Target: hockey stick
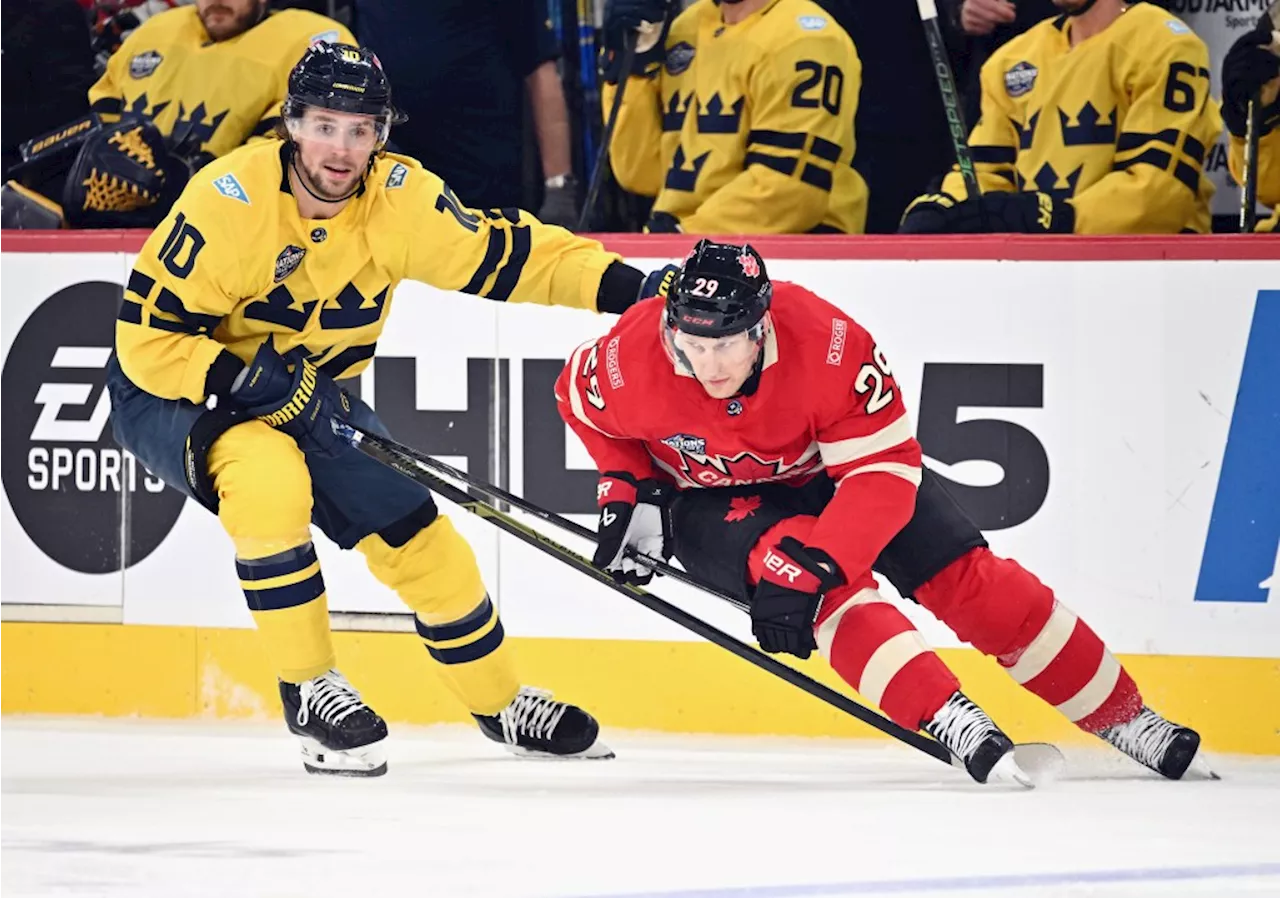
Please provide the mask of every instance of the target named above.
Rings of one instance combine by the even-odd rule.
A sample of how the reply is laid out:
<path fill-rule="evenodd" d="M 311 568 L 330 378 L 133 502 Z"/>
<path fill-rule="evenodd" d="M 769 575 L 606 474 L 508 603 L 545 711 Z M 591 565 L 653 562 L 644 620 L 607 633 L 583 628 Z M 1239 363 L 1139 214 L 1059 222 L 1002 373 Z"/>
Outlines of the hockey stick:
<path fill-rule="evenodd" d="M 1256 226 L 1258 165 L 1260 119 L 1262 104 L 1262 91 L 1260 88 L 1248 102 L 1246 112 L 1246 131 L 1243 150 L 1244 182 L 1242 186 L 1239 228 L 1242 233 L 1252 233 Z M 1264 16 L 1270 20 L 1273 32 L 1280 31 L 1280 0 L 1270 5 Z M 1274 38 L 1266 49 L 1280 55 L 1280 47 Z"/>
<path fill-rule="evenodd" d="M 384 444 L 385 448 L 406 457 L 435 474 L 463 484 L 469 489 L 516 508 L 561 529 L 569 534 L 594 543 L 598 540 L 596 532 L 553 512 L 547 510 L 515 494 L 476 478 L 427 454 L 390 439 L 367 435 L 366 439 Z M 640 553 L 633 547 L 628 546 L 625 550 L 626 555 L 650 568 L 656 573 L 683 583 L 746 612 L 751 609 L 746 602 L 658 559 Z"/>
<path fill-rule="evenodd" d="M 1260 90 L 1248 101 L 1246 113 L 1246 131 L 1243 150 L 1244 178 L 1241 193 L 1241 202 L 1239 220 L 1239 229 L 1241 233 L 1253 233 L 1256 223 L 1257 187 L 1258 167 Z"/>
<path fill-rule="evenodd" d="M 957 162 L 969 198 L 976 198 L 981 194 L 960 102 L 939 22 L 935 0 L 916 0 L 941 96 L 944 105 Z"/>
<path fill-rule="evenodd" d="M 365 433 L 335 418 L 333 429 L 360 452 L 463 507 L 508 533 L 724 649 L 876 729 L 951 766 L 964 770 L 963 762 L 935 740 L 901 726 L 641 588 L 620 584 L 581 556 L 490 505 L 471 496 L 464 489 L 443 478 L 450 477 L 494 498 L 507 497 L 511 504 L 595 543 L 595 533 L 503 490 L 477 480 L 428 455 L 388 438 Z M 1023 743 L 1015 746 L 1015 760 L 1037 782 L 1054 777 L 1066 763 L 1057 747 L 1042 743 Z M 653 559 L 629 551 L 628 555 L 656 568 L 668 569 L 671 575 L 714 596 L 744 608 L 741 602 Z"/>
<path fill-rule="evenodd" d="M 580 232 L 586 230 L 603 182 L 605 165 L 629 75 L 635 58 L 638 37 L 633 30 L 624 35 L 624 47 L 620 73 L 609 115 L 596 156 L 589 187 L 576 230 Z"/>
<path fill-rule="evenodd" d="M 513 536 L 688 630 L 874 728 L 949 765 L 963 767 L 941 744 L 931 738 L 901 726 L 645 590 L 615 582 L 609 574 L 593 566 L 590 561 L 538 531 L 482 501 L 474 498 L 464 489 L 443 478 L 435 469 L 443 465 L 427 455 L 388 438 L 366 433 L 335 419 L 333 425 L 335 432 L 362 453 L 449 500 Z M 581 530 L 594 541 L 595 534 L 548 511 L 539 516 L 572 532 Z M 487 493 L 495 489 L 461 475 L 459 480 Z M 518 507 L 528 507 L 522 500 Z M 442 466 L 459 475 L 454 469 Z"/>

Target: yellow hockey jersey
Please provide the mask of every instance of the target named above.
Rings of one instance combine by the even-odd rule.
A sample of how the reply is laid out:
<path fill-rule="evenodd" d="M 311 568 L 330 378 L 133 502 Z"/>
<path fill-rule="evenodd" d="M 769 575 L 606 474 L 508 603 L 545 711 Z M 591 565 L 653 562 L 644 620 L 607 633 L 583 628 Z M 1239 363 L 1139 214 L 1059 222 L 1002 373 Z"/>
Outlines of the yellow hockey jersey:
<path fill-rule="evenodd" d="M 969 139 L 982 191 L 1039 190 L 1073 202 L 1076 214 L 1076 233 L 1098 234 L 1209 232 L 1212 183 L 1201 174 L 1206 148 L 1213 146 L 1222 128 L 1218 104 L 1209 95 L 1209 59 L 1206 45 L 1182 21 L 1153 5 L 1139 2 L 1103 31 L 1071 48 L 1069 38 L 1072 21 L 1067 15 L 1047 19 L 1000 48 L 982 67 L 981 117 Z M 967 195 L 960 174 L 955 170 L 945 177 L 942 191 L 958 198 Z"/>
<path fill-rule="evenodd" d="M 657 197 L 652 209 L 675 215 L 686 233 L 740 233 L 863 232 L 866 218 L 867 186 L 850 164 L 855 150 L 854 124 L 861 81 L 861 64 L 851 39 L 829 14 L 809 0 L 776 0 L 738 24 L 726 25 L 714 0 L 698 0 L 674 20 L 667 39 L 665 63 L 655 78 L 629 78 L 609 154 L 618 183 L 631 192 Z M 602 105 L 607 115 L 615 88 L 605 85 Z"/>
<path fill-rule="evenodd" d="M 334 378 L 354 376 L 367 366 L 388 315 L 395 286 L 405 278 L 493 299 L 564 305 L 593 310 L 603 272 L 617 257 L 596 242 L 539 222 L 518 210 L 477 211 L 464 207 L 442 180 L 411 158 L 389 154 L 377 159 L 360 192 L 332 219 L 303 220 L 286 176 L 290 147 L 278 140 L 256 141 L 209 164 L 193 177 L 167 216 L 142 247 L 126 287 L 116 331 L 116 349 L 123 372 L 140 388 L 162 398 L 204 402 L 208 370 L 225 347 L 246 363 L 269 335 L 281 354 L 302 345 L 318 368 Z"/>
<path fill-rule="evenodd" d="M 114 122 L 124 113 L 151 118 L 164 136 L 190 127 L 202 150 L 219 157 L 256 136 L 268 133 L 278 118 L 286 94 L 288 75 L 313 40 L 356 43 L 350 32 L 337 21 L 306 11 L 290 9 L 271 14 L 247 31 L 227 41 L 211 42 L 193 4 L 166 11 L 149 18 L 131 34 L 109 60 L 105 73 L 89 90 L 90 107 L 105 121 Z"/>

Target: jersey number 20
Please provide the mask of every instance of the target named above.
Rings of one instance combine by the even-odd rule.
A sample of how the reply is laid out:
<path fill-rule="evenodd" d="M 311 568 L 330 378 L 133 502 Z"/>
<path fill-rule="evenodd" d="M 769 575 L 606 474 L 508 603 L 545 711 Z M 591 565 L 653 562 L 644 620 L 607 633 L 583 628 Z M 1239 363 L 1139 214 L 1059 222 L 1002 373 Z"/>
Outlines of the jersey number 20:
<path fill-rule="evenodd" d="M 841 104 L 844 77 L 841 69 L 837 66 L 824 66 L 813 60 L 796 61 L 795 71 L 808 74 L 794 89 L 791 98 L 791 105 L 798 108 L 816 108 L 820 105 L 833 116 L 839 114 Z"/>

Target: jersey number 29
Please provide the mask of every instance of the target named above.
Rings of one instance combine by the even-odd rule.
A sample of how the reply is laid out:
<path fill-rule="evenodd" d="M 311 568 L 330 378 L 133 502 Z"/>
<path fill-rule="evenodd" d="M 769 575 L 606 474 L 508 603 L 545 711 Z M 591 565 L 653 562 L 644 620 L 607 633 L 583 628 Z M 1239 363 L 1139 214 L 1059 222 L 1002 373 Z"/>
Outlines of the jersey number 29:
<path fill-rule="evenodd" d="M 860 395 L 870 394 L 867 399 L 865 408 L 866 414 L 871 415 L 888 406 L 894 400 L 894 392 L 890 380 L 892 372 L 882 351 L 876 345 L 872 354 L 874 364 L 870 362 L 864 364 L 857 373 L 854 384 L 855 392 Z"/>

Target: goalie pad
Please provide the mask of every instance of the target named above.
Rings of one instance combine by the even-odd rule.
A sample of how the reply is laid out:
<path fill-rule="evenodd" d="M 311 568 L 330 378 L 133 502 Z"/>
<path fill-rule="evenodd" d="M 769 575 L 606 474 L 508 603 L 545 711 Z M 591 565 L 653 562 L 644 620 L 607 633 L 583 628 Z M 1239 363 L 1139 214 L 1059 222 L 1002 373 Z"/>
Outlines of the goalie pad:
<path fill-rule="evenodd" d="M 180 193 L 190 175 L 186 165 L 169 154 L 163 137 L 154 124 L 148 121 L 130 120 L 106 126 L 89 135 L 67 177 L 62 196 L 63 209 L 70 226 L 80 228 L 150 228 L 158 225 Z"/>
<path fill-rule="evenodd" d="M 55 203 L 42 195 L 14 181 L 8 181 L 0 191 L 0 225 L 6 230 L 36 230 L 59 229 L 65 226 L 61 208 Z"/>

